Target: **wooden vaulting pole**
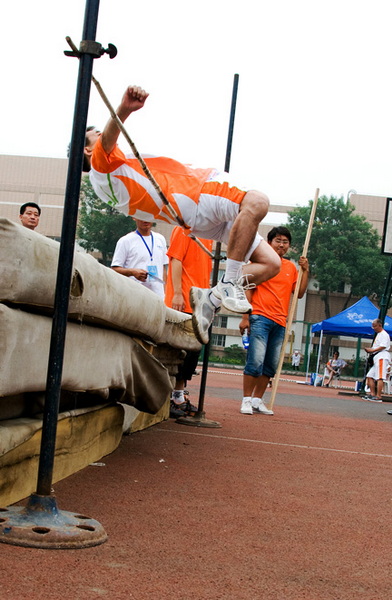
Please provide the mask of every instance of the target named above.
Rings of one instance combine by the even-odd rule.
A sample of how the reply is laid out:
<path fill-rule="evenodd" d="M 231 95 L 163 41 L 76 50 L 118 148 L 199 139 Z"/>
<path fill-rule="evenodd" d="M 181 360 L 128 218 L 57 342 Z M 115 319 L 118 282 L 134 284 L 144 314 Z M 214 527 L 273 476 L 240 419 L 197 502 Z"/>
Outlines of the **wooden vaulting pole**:
<path fill-rule="evenodd" d="M 299 269 L 298 277 L 291 304 L 291 306 L 287 321 L 284 340 L 281 351 L 278 367 L 273 382 L 270 400 L 268 407 L 271 410 L 274 404 L 285 354 L 285 350 L 290 333 L 294 315 L 296 309 L 298 298 L 299 290 L 302 278 L 302 268 Z M 318 202 L 319 192 L 319 187 L 316 190 L 312 208 L 309 220 L 308 227 L 303 249 L 301 256 L 307 257 L 308 249 Z"/>

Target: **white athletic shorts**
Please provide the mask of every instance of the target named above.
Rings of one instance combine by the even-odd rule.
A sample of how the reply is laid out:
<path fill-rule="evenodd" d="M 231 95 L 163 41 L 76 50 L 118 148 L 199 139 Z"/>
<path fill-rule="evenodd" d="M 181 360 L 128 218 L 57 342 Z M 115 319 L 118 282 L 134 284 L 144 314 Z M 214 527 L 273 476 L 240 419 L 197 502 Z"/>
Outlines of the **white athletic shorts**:
<path fill-rule="evenodd" d="M 228 184 L 226 181 L 222 182 L 220 177 L 206 182 L 203 187 L 199 199 L 196 212 L 195 219 L 191 227 L 192 232 L 195 236 L 207 239 L 212 239 L 227 244 L 232 226 L 239 212 L 240 204 L 246 192 Z M 258 246 L 263 238 L 257 233 L 245 258 L 246 263 L 254 251 Z"/>
<path fill-rule="evenodd" d="M 373 366 L 371 367 L 366 376 L 375 380 L 380 380 L 378 379 L 387 380 L 387 369 L 389 365 L 389 360 L 381 358 L 377 360 L 377 358 L 375 357 Z"/>

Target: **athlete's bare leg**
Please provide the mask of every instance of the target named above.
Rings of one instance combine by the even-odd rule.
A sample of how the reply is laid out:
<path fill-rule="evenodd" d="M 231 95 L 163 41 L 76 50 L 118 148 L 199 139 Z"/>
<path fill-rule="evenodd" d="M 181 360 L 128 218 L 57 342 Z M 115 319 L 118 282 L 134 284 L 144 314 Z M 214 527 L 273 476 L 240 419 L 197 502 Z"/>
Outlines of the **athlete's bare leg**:
<path fill-rule="evenodd" d="M 196 335 L 203 344 L 208 342 L 208 329 L 212 322 L 216 309 L 222 304 L 227 309 L 242 314 L 251 312 L 252 308 L 244 292 L 242 274 L 250 274 L 249 283 L 256 285 L 278 274 L 281 264 L 279 256 L 266 241 L 262 240 L 250 257 L 252 264 L 243 267 L 243 263 L 254 241 L 260 223 L 267 214 L 269 206 L 268 198 L 262 192 L 252 191 L 246 193 L 241 203 L 239 213 L 233 224 L 228 241 L 227 256 L 231 263 L 227 261 L 225 277 L 211 290 L 191 289 L 191 302 L 193 310 L 193 322 Z"/>
<path fill-rule="evenodd" d="M 258 226 L 268 213 L 269 205 L 269 200 L 263 193 L 255 191 L 248 191 L 245 195 L 241 203 L 238 215 L 233 224 L 227 246 L 227 257 L 239 261 L 244 261 L 246 255 L 251 245 L 258 230 Z"/>
<path fill-rule="evenodd" d="M 281 266 L 281 259 L 275 250 L 263 239 L 250 257 L 251 263 L 243 266 L 243 273 L 250 275 L 249 279 L 249 283 L 253 283 L 256 285 L 273 277 L 279 273 Z"/>
<path fill-rule="evenodd" d="M 231 230 L 227 248 L 227 258 L 239 261 L 244 261 L 245 257 L 251 246 L 258 229 L 260 222 L 264 219 L 268 212 L 269 204 L 269 200 L 263 193 L 256 191 L 248 191 L 241 204 L 239 213 L 235 221 Z M 244 267 L 243 272 L 252 274 L 251 283 L 258 284 L 271 278 L 278 274 L 281 264 L 280 258 L 267 242 L 263 240 L 253 253 L 250 258 L 253 264 L 248 266 Z"/>

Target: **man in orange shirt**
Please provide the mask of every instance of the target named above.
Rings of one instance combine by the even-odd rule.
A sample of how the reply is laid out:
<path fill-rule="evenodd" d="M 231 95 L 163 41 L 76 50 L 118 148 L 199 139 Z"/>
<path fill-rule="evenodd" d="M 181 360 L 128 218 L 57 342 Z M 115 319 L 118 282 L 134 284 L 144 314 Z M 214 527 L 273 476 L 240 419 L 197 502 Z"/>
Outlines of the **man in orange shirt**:
<path fill-rule="evenodd" d="M 267 238 L 270 245 L 280 258 L 281 262 L 281 269 L 279 274 L 248 292 L 252 306 L 252 315 L 244 315 L 240 325 L 241 335 L 248 328 L 249 340 L 249 345 L 243 379 L 243 398 L 240 411 L 243 414 L 261 413 L 267 415 L 273 415 L 273 411 L 267 409 L 263 400 L 263 396 L 270 380 L 275 374 L 278 364 L 285 333 L 286 321 L 289 309 L 290 297 L 295 288 L 298 276 L 297 270 L 294 264 L 283 257 L 289 249 L 291 242 L 291 233 L 286 227 L 280 226 L 272 229 L 268 234 Z M 309 271 L 308 258 L 300 257 L 299 262 L 302 273 L 302 277 L 298 297 L 302 298 L 307 288 Z"/>
<path fill-rule="evenodd" d="M 146 155 L 143 159 L 168 201 L 185 223 L 185 228 L 201 238 L 219 241 L 227 244 L 227 257 L 225 274 L 213 289 L 194 288 L 192 292 L 193 316 L 195 334 L 201 343 L 208 343 L 208 331 L 216 310 L 222 303 L 226 309 L 240 313 L 250 312 L 252 308 L 244 294 L 244 275 L 250 277 L 250 283 L 257 284 L 277 274 L 280 266 L 278 258 L 267 243 L 258 233 L 258 225 L 268 212 L 269 201 L 266 195 L 254 190 L 244 191 L 228 183 L 226 174 L 220 175 L 214 168 L 195 169 L 167 157 Z M 144 221 L 162 220 L 177 224 L 134 155 L 125 156 L 116 144 L 120 131 L 116 120 L 111 117 L 101 135 L 97 130 L 91 130 L 86 133 L 87 142 L 84 155 L 91 160 L 90 180 L 96 193 L 101 199 L 125 213 Z M 144 106 L 148 93 L 138 86 L 128 86 L 117 110 L 118 118 L 123 122 L 133 113 Z M 244 266 L 251 259 L 251 264 Z"/>
<path fill-rule="evenodd" d="M 167 306 L 179 311 L 191 314 L 192 310 L 189 298 L 189 293 L 192 286 L 197 286 L 201 288 L 209 288 L 212 265 L 212 260 L 208 254 L 178 226 L 173 229 L 167 253 L 169 264 L 166 286 L 165 302 Z M 198 363 L 200 352 L 192 351 L 187 353 L 176 377 L 176 384 L 171 396 L 170 416 L 175 417 L 183 416 L 198 410 L 184 396 L 184 390 L 187 382 L 192 378 Z M 211 240 L 201 240 L 204 246 L 211 252 L 213 243 Z"/>

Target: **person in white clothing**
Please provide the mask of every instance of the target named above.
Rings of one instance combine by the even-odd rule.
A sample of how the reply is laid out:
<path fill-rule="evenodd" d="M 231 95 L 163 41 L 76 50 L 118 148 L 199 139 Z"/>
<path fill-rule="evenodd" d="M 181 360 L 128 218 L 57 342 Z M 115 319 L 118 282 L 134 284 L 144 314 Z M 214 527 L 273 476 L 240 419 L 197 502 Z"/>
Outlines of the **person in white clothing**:
<path fill-rule="evenodd" d="M 294 350 L 294 351 L 291 358 L 292 358 L 292 365 L 294 369 L 295 370 L 299 370 L 301 355 L 299 351 L 298 350 Z"/>
<path fill-rule="evenodd" d="M 167 269 L 168 262 L 166 241 L 163 235 L 151 231 L 152 223 L 134 218 L 137 227 L 136 231 L 130 232 L 118 240 L 113 257 L 111 265 L 112 269 L 123 275 L 131 278 L 137 281 L 158 295 L 163 299 L 164 298 Z"/>
<path fill-rule="evenodd" d="M 383 327 L 383 322 L 379 319 L 375 319 L 372 323 L 372 327 L 376 334 L 376 336 L 371 347 L 364 350 L 370 355 L 373 355 L 373 364 L 366 375 L 367 380 L 371 395 L 365 396 L 365 399 L 375 402 L 382 402 L 382 397 L 381 399 L 384 381 L 387 377 L 387 371 L 390 361 L 390 356 L 389 352 L 390 346 L 390 337 Z"/>
<path fill-rule="evenodd" d="M 338 351 L 333 352 L 333 356 L 326 364 L 324 372 L 324 383 L 325 387 L 329 387 L 334 377 L 338 378 L 341 374 L 342 369 L 348 364 L 344 360 L 339 358 L 340 355 Z"/>

